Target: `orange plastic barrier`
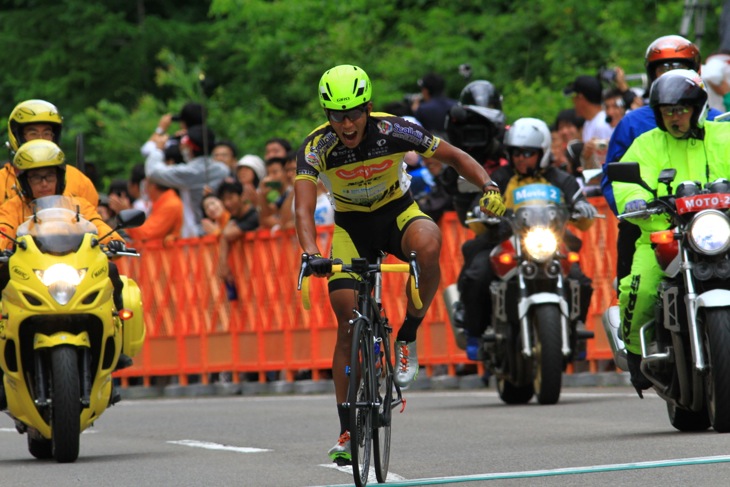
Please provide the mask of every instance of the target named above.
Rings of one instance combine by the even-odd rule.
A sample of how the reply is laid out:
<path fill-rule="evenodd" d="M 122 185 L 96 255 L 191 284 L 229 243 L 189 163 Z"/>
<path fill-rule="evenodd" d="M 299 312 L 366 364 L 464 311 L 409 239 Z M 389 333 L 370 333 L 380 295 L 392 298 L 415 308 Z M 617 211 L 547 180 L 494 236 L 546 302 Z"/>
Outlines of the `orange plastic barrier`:
<path fill-rule="evenodd" d="M 283 371 L 287 380 L 291 380 L 299 369 L 311 369 L 316 380 L 321 372 L 330 368 L 336 333 L 335 319 L 327 298 L 326 279 L 311 279 L 312 310 L 304 311 L 296 284 L 301 252 L 294 233 L 262 230 L 249 234 L 231 247 L 229 262 L 236 280 L 238 299 L 229 302 L 223 285 L 216 275 L 218 243 L 215 237 L 179 240 L 168 246 L 156 243 L 135 246 L 143 256 L 137 259 L 124 258 L 119 261 L 120 270 L 137 280 L 142 292 L 147 332 L 145 345 L 131 367 L 117 373 L 126 385 L 128 377 L 142 377 L 144 385 L 150 385 L 151 377 L 177 375 L 181 384 L 187 384 L 187 375 L 200 374 L 204 383 L 211 372 L 257 372 L 263 381 L 265 371 Z M 472 234 L 460 225 L 454 213 L 446 213 L 442 219 L 441 287 L 419 331 L 419 360 L 431 375 L 433 366 L 445 364 L 452 375 L 456 364 L 469 362 L 452 337 L 447 311 L 441 297 L 443 288 L 456 281 L 462 262 L 461 246 Z M 611 286 L 615 270 L 616 221 L 601 197 L 592 201 L 607 218 L 599 221 L 588 231 L 583 233 L 582 265 L 587 275 L 593 279 L 594 291 L 587 327 L 596 331 L 596 339 L 588 342 L 587 360 L 610 359 L 611 354 L 600 324 L 601 313 L 613 302 L 615 294 Z M 390 274 L 384 277 L 383 303 L 388 317 L 397 330 L 405 314 L 404 291 L 407 275 Z M 320 249 L 330 248 L 331 228 L 322 227 Z"/>

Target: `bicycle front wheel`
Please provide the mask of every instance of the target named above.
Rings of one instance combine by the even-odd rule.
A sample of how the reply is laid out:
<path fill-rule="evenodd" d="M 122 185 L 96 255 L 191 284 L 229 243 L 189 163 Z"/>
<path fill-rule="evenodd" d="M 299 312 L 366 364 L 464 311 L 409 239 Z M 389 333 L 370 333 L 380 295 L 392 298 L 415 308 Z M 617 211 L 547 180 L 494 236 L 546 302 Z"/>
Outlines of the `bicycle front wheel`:
<path fill-rule="evenodd" d="M 377 364 L 376 371 L 381 371 L 376 378 L 378 386 L 378 400 L 380 404 L 377 410 L 377 414 L 374 420 L 373 431 L 376 479 L 382 484 L 386 481 L 389 465 L 391 438 L 391 427 L 393 395 L 393 379 L 394 371 L 391 357 L 390 338 L 387 333 L 383 333 L 380 355 L 375 358 Z"/>
<path fill-rule="evenodd" d="M 352 460 L 353 476 L 357 487 L 364 487 L 368 480 L 372 443 L 373 421 L 373 402 L 374 378 L 372 350 L 373 345 L 363 321 L 359 320 L 353 326 L 353 336 L 350 367 L 349 388 L 348 393 Z"/>

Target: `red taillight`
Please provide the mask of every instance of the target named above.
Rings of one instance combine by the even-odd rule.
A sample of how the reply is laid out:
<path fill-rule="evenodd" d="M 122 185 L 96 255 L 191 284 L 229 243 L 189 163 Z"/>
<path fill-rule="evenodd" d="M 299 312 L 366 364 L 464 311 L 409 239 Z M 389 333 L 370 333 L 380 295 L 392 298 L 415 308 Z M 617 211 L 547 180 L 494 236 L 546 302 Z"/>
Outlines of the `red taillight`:
<path fill-rule="evenodd" d="M 121 320 L 125 321 L 131 319 L 134 315 L 132 311 L 127 309 L 123 309 L 119 311 L 118 315 Z"/>
<path fill-rule="evenodd" d="M 580 257 L 579 253 L 575 252 L 568 252 L 567 259 L 569 263 L 577 263 L 580 261 Z"/>
<path fill-rule="evenodd" d="M 500 264 L 506 265 L 510 265 L 514 263 L 514 255 L 509 253 L 503 253 L 499 255 L 498 260 Z"/>

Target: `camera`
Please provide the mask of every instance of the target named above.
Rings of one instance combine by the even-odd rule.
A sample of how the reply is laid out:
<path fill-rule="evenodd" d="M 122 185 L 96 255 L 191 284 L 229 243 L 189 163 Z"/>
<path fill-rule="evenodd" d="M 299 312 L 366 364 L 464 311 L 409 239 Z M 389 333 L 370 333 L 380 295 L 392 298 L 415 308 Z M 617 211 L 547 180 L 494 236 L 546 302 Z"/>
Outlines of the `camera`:
<path fill-rule="evenodd" d="M 602 68 L 599 73 L 600 79 L 604 81 L 609 83 L 613 83 L 615 81 L 616 77 L 616 71 L 612 69 L 610 69 Z"/>
<path fill-rule="evenodd" d="M 408 104 L 409 107 L 413 105 L 414 102 L 420 102 L 422 97 L 421 93 L 407 93 L 403 95 L 403 101 Z"/>
<path fill-rule="evenodd" d="M 466 63 L 459 65 L 458 70 L 459 74 L 465 79 L 469 79 L 472 75 L 472 69 L 470 64 Z"/>

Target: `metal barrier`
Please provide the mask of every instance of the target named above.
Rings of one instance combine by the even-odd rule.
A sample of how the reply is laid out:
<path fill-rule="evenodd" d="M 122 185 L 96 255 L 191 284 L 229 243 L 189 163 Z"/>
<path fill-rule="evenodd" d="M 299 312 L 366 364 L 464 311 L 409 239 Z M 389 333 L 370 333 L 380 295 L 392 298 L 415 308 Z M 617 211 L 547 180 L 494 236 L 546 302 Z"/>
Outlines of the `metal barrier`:
<path fill-rule="evenodd" d="M 207 383 L 209 373 L 230 371 L 235 382 L 241 372 L 255 372 L 263 382 L 267 371 L 281 371 L 285 380 L 292 381 L 298 370 L 309 369 L 314 380 L 322 378 L 322 372 L 330 369 L 336 334 L 335 318 L 328 302 L 325 279 L 311 279 L 311 311 L 304 311 L 296 285 L 301 253 L 294 232 L 251 232 L 231 246 L 229 263 L 235 277 L 238 299 L 229 302 L 223 285 L 215 274 L 218 257 L 218 243 L 215 237 L 179 240 L 167 245 L 157 242 L 135 246 L 143 256 L 138 259 L 122 258 L 119 263 L 120 270 L 134 278 L 142 290 L 147 336 L 142 352 L 134 358 L 134 366 L 114 374 L 126 385 L 130 377 L 140 377 L 144 385 L 149 386 L 154 376 L 177 376 L 181 385 L 188 384 L 188 375 L 200 375 L 202 382 Z M 441 297 L 443 288 L 456 281 L 462 262 L 461 246 L 472 234 L 460 225 L 454 213 L 446 213 L 440 223 L 443 236 L 441 259 L 441 287 L 419 330 L 419 361 L 431 376 L 434 366 L 444 365 L 452 376 L 457 364 L 471 363 L 454 342 L 445 305 Z M 616 221 L 602 198 L 594 198 L 591 202 L 608 218 L 597 221 L 589 231 L 577 233 L 584 241 L 581 253 L 583 270 L 592 278 L 595 289 L 586 327 L 595 331 L 596 338 L 588 342 L 586 359 L 594 373 L 596 360 L 611 359 L 610 348 L 601 329 L 601 313 L 616 299 L 612 284 L 615 271 Z M 404 290 L 407 276 L 394 274 L 385 276 L 383 298 L 385 311 L 397 329 L 405 314 Z M 322 249 L 329 248 L 332 228 L 321 227 Z"/>

